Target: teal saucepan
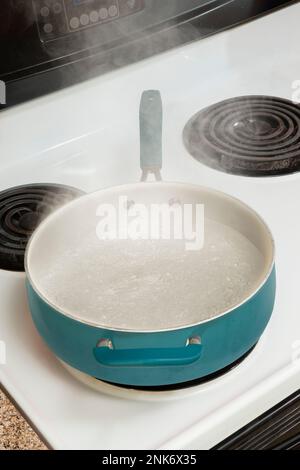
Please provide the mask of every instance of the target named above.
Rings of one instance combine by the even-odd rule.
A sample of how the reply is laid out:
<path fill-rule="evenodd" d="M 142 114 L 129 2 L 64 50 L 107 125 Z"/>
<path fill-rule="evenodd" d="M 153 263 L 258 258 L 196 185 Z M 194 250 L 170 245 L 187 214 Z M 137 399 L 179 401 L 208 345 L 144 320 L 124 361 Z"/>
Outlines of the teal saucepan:
<path fill-rule="evenodd" d="M 186 382 L 210 375 L 230 365 L 242 357 L 257 343 L 271 317 L 275 295 L 274 243 L 270 231 L 259 215 L 240 201 L 222 193 L 203 187 L 180 183 L 145 182 L 99 191 L 82 197 L 58 210 L 47 218 L 33 234 L 26 251 L 26 271 L 29 303 L 33 319 L 38 331 L 54 354 L 67 365 L 93 377 L 112 383 L 135 386 L 161 386 Z M 140 108 L 141 166 L 144 181 L 151 172 L 159 179 L 162 165 L 162 104 L 159 92 L 150 90 L 143 93 Z"/>
<path fill-rule="evenodd" d="M 274 243 L 270 231 L 259 215 L 242 202 L 223 193 L 203 187 L 180 183 L 151 182 L 134 184 L 103 190 L 83 196 L 54 212 L 37 228 L 28 245 L 26 253 L 26 268 L 29 305 L 36 328 L 48 346 L 58 358 L 69 366 L 96 378 L 117 384 L 137 386 L 159 386 L 186 382 L 207 376 L 226 367 L 240 358 L 257 343 L 267 325 L 272 313 L 275 295 Z M 124 217 L 124 206 L 135 221 L 138 208 L 144 208 L 149 216 L 151 209 L 162 205 L 180 208 L 200 205 L 204 207 L 202 244 L 196 249 L 187 248 L 186 241 L 180 239 L 125 237 L 120 219 L 118 237 L 113 235 L 115 216 Z M 98 235 L 102 231 L 105 211 L 111 211 L 107 226 L 111 233 L 107 238 Z M 147 224 L 145 215 L 142 220 Z"/>

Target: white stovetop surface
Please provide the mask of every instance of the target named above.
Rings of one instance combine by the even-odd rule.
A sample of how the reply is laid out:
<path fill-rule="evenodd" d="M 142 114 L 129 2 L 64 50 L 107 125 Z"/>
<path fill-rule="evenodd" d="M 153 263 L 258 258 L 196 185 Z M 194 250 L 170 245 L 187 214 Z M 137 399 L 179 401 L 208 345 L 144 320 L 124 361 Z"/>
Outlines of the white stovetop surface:
<path fill-rule="evenodd" d="M 0 377 L 3 385 L 50 444 L 56 449 L 175 448 L 209 448 L 228 436 L 300 387 L 300 361 L 292 360 L 300 356 L 300 242 L 300 173 L 283 177 L 255 179 L 232 176 L 212 170 L 194 161 L 184 149 L 181 134 L 184 125 L 194 112 L 210 104 L 229 97 L 247 94 L 267 94 L 291 98 L 293 81 L 300 78 L 300 32 L 299 25 L 300 5 L 296 4 L 251 23 L 80 85 L 4 112 L 0 117 L 0 189 L 29 182 L 62 182 L 90 191 L 107 186 L 137 181 L 139 177 L 139 146 L 138 109 L 141 90 L 151 88 L 161 89 L 165 112 L 164 143 L 164 179 L 204 184 L 227 192 L 242 199 L 260 212 L 272 229 L 277 248 L 278 291 L 275 310 L 269 326 L 255 350 L 240 366 L 221 378 L 200 386 L 189 396 L 176 400 L 140 401 L 111 397 L 87 388 L 66 372 L 44 345 L 33 327 L 26 303 L 23 275 L 0 271 L 0 340 L 6 343 L 7 363 L 0 366 Z"/>

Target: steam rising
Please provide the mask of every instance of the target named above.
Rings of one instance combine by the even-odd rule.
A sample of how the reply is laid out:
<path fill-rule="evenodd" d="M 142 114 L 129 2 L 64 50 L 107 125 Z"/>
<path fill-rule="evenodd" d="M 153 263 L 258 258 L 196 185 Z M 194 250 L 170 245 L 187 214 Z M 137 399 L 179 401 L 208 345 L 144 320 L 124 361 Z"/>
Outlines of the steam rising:
<path fill-rule="evenodd" d="M 99 241 L 92 232 L 81 236 L 81 240 L 78 245 L 66 247 L 62 255 L 43 253 L 43 265 L 47 265 L 47 270 L 38 268 L 36 273 L 38 288 L 51 303 L 72 316 L 87 322 L 108 327 L 143 330 L 177 327 L 210 319 L 244 300 L 258 285 L 264 265 L 264 258 L 260 251 L 245 237 L 234 229 L 212 220 L 206 220 L 206 242 L 203 249 L 192 252 L 184 250 L 184 241 L 168 240 L 111 240 Z"/>

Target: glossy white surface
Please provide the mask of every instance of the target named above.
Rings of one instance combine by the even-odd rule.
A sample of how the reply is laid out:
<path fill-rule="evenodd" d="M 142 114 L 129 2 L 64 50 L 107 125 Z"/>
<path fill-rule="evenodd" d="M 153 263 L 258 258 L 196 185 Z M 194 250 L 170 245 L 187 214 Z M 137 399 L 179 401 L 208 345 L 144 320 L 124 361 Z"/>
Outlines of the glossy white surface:
<path fill-rule="evenodd" d="M 273 232 L 277 250 L 278 289 L 275 310 L 268 328 L 252 354 L 238 367 L 219 379 L 198 387 L 195 394 L 178 400 L 147 402 L 110 397 L 88 388 L 68 374 L 44 345 L 33 327 L 27 307 L 23 275 L 0 271 L 0 340 L 7 344 L 7 364 L 0 366 L 1 382 L 51 445 L 57 449 L 174 448 L 209 448 L 300 387 L 300 301 L 299 297 L 300 259 L 300 173 L 283 177 L 257 179 L 232 176 L 207 168 L 193 160 L 184 149 L 181 134 L 186 121 L 199 109 L 223 99 L 243 94 L 266 94 L 292 98 L 292 81 L 300 78 L 299 50 L 300 34 L 298 23 L 300 5 L 296 4 L 251 23 L 116 72 L 2 113 L 0 117 L 1 164 L 0 189 L 29 182 L 59 182 L 73 185 L 88 191 L 108 186 L 137 181 L 139 177 L 139 149 L 138 108 L 142 89 L 157 88 L 161 90 L 165 110 L 163 179 L 207 185 L 241 198 L 263 216 Z"/>

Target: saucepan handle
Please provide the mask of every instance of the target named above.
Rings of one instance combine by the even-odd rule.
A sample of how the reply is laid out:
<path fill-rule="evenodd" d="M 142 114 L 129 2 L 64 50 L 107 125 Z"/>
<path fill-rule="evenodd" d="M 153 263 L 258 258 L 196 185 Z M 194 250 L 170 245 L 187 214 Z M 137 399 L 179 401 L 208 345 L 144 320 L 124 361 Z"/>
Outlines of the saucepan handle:
<path fill-rule="evenodd" d="M 144 366 L 152 367 L 159 366 L 181 366 L 191 364 L 200 359 L 202 350 L 202 345 L 200 344 L 190 344 L 181 348 L 157 348 L 129 349 L 115 350 L 108 347 L 98 347 L 94 348 L 94 356 L 99 363 L 106 366 L 129 367 Z"/>
<path fill-rule="evenodd" d="M 143 92 L 141 99 L 139 116 L 140 118 L 140 164 L 142 172 L 142 181 L 146 181 L 148 174 L 153 173 L 158 181 L 162 179 L 160 173 L 162 166 L 162 130 L 163 112 L 161 95 L 158 90 L 148 90 Z"/>

